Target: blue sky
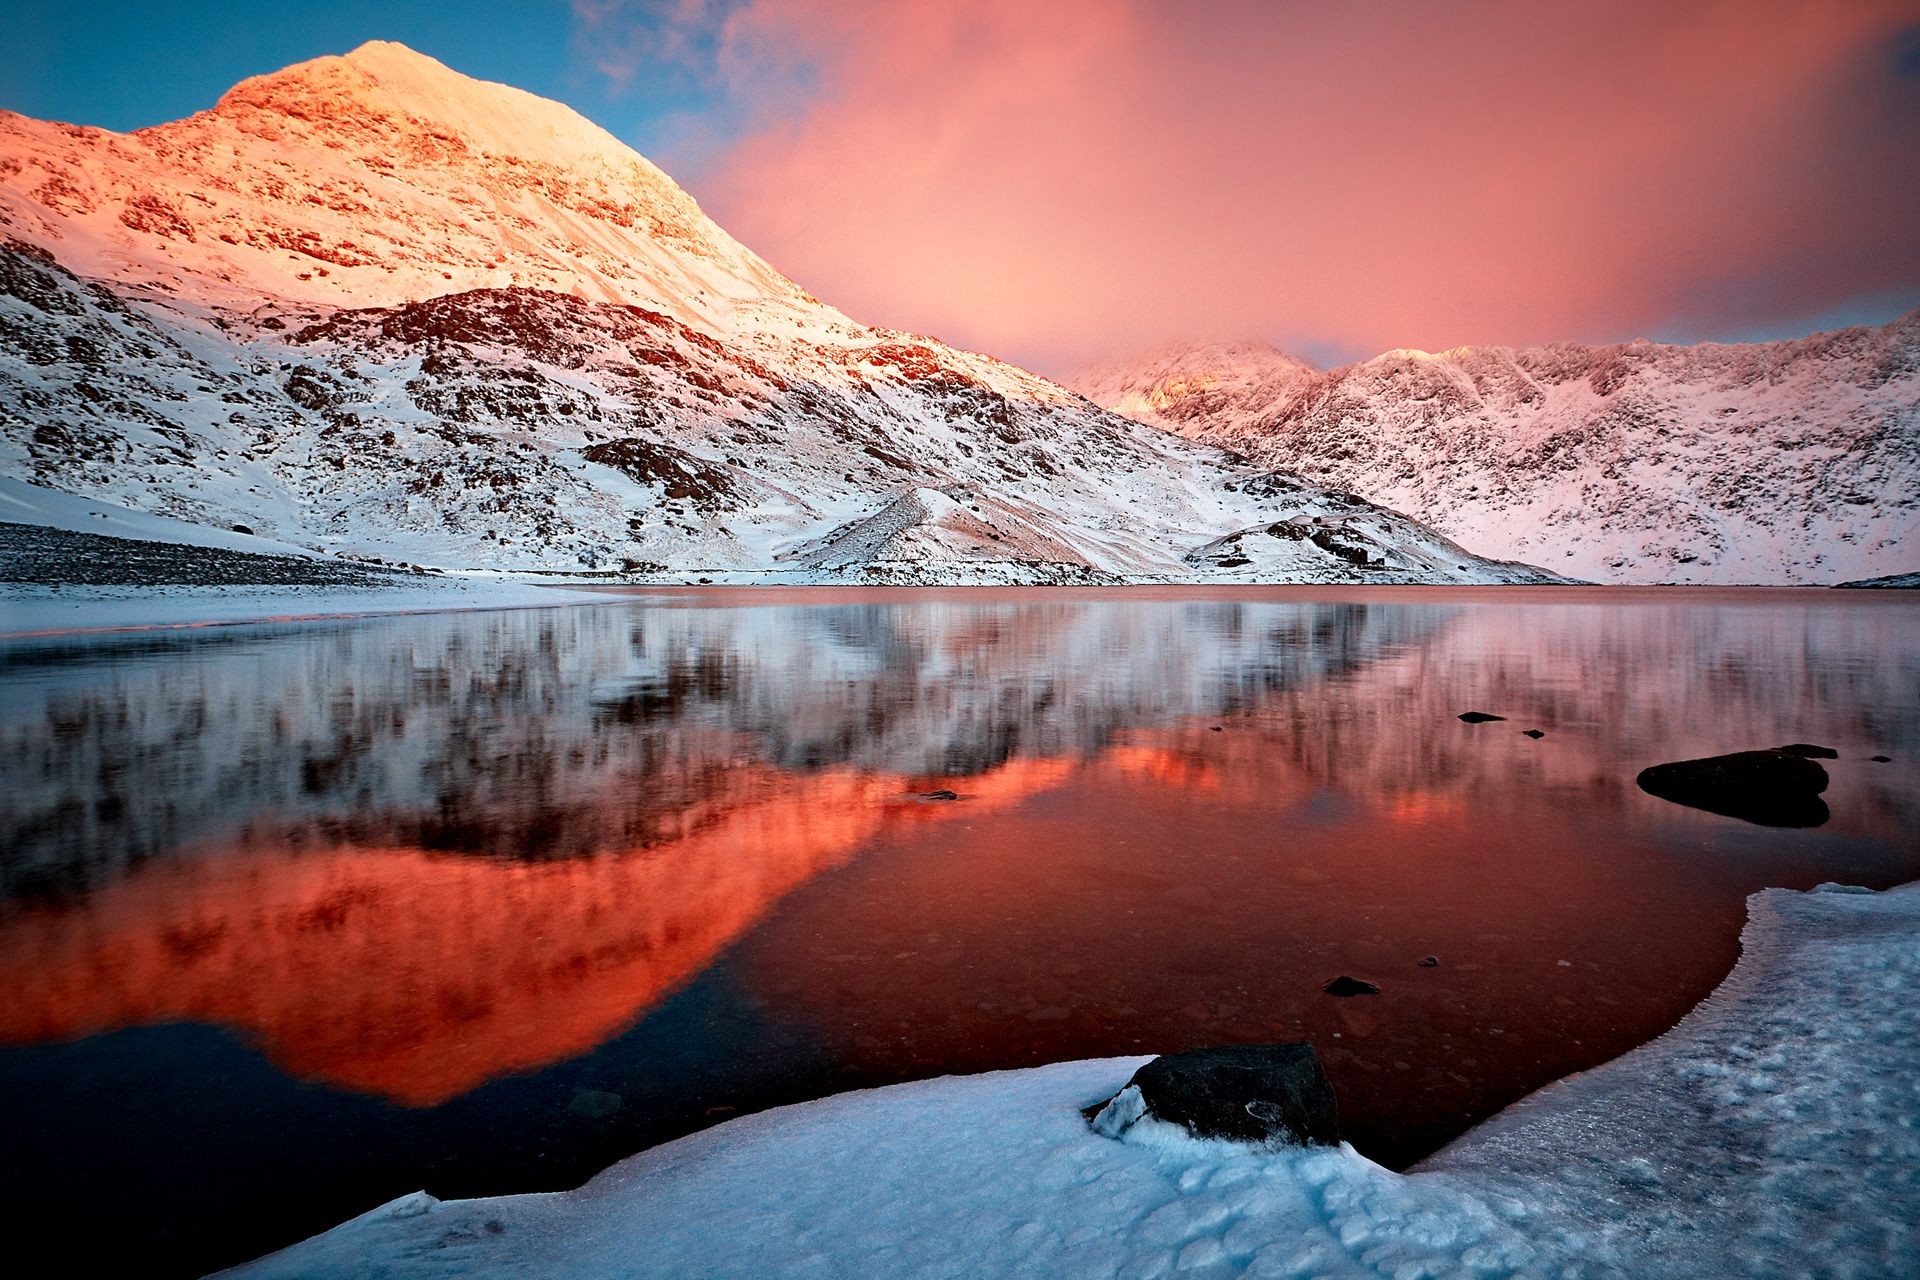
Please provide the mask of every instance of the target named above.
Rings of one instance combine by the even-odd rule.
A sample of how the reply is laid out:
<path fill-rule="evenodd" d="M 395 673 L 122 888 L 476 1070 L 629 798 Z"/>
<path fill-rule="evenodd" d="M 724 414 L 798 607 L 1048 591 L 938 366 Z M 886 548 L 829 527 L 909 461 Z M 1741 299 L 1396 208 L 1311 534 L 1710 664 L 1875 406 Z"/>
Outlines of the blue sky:
<path fill-rule="evenodd" d="M 0 41 L 0 107 L 29 115 L 126 131 L 179 118 L 211 106 L 227 88 L 244 78 L 318 56 L 345 52 L 369 39 L 398 40 L 467 74 L 511 84 L 570 104 L 642 149 L 663 144 L 659 123 L 689 113 L 715 114 L 716 105 L 685 70 L 670 66 L 617 87 L 592 69 L 592 50 L 581 46 L 568 0 L 465 0 L 461 3 L 418 3 L 413 0 L 346 0 L 334 3 L 269 3 L 211 0 L 195 3 L 74 2 L 7 0 L 3 15 L 9 38 Z M 628 18 L 644 23 L 644 6 L 631 6 Z"/>

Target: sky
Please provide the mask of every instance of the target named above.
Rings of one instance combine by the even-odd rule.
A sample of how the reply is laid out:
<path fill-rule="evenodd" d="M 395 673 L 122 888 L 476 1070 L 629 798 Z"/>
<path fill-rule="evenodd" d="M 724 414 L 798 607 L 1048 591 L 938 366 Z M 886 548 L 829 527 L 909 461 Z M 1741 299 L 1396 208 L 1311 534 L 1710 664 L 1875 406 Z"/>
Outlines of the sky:
<path fill-rule="evenodd" d="M 813 292 L 861 319 L 934 334 L 1056 372 L 1175 339 L 1261 338 L 1325 364 L 1403 346 L 1789 336 L 1839 324 L 1885 320 L 1920 303 L 1920 0 L 1621 0 L 1583 5 L 1487 0 L 1326 4 L 1269 0 L 576 0 L 134 4 L 8 0 L 0 61 L 0 107 L 124 130 L 207 108 L 237 79 L 378 38 L 401 40 L 457 69 L 566 101 L 664 166 L 730 231 Z"/>

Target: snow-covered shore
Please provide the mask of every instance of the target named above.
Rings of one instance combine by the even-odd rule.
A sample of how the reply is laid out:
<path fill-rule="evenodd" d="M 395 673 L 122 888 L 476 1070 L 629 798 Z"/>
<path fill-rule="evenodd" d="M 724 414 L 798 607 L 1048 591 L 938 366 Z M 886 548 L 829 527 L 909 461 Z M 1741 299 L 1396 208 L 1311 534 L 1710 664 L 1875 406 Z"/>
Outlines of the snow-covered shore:
<path fill-rule="evenodd" d="M 1887 892 L 1769 890 L 1752 896 L 1740 965 L 1713 995 L 1667 1035 L 1613 1062 L 1538 1092 L 1402 1176 L 1346 1148 L 1269 1151 L 1195 1141 L 1147 1121 L 1117 1142 L 1093 1134 L 1077 1108 L 1113 1093 L 1143 1059 L 1111 1059 L 932 1081 L 836 1097 L 745 1118 L 627 1159 L 577 1191 L 444 1203 L 418 1192 L 230 1274 L 244 1276 L 944 1276 L 1358 1275 L 1375 1276 L 1900 1276 L 1920 1273 L 1920 942 L 1920 883 Z"/>

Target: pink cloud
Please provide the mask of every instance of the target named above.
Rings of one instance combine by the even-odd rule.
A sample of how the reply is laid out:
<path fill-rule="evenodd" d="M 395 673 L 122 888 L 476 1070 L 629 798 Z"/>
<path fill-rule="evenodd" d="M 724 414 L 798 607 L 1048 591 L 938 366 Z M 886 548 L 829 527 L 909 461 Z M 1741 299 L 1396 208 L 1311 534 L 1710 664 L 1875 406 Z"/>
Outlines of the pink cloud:
<path fill-rule="evenodd" d="M 998 0 L 962 5 L 876 0 L 752 0 L 718 15 L 710 73 L 750 122 L 744 134 L 706 158 L 690 183 L 723 224 L 808 287 L 863 319 L 908 327 L 1055 367 L 1173 336 L 1246 335 L 1348 350 L 1743 330 L 1837 306 L 1865 292 L 1920 285 L 1920 79 L 1894 75 L 1891 40 L 1920 20 L 1918 4 L 1728 0 L 1703 3 L 1203 4 Z"/>

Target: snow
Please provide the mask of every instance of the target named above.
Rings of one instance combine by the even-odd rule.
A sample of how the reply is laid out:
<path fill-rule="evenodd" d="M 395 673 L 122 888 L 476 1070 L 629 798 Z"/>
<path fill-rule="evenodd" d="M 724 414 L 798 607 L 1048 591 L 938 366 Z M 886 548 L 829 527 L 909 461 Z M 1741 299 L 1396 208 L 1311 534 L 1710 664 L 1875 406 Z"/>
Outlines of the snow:
<path fill-rule="evenodd" d="M 19 523 L 69 531 L 148 541 L 156 541 L 265 554 L 313 556 L 312 550 L 290 543 L 222 527 L 129 508 L 28 483 L 10 475 L 0 475 L 0 523 Z"/>
<path fill-rule="evenodd" d="M 1403 349 L 1323 372 L 1258 344 L 1175 346 L 1081 372 L 1070 382 L 1092 401 L 1145 423 L 1238 451 L 1258 461 L 1407 514 L 1487 556 L 1523 561 L 1584 579 L 1614 583 L 1823 584 L 1910 570 L 1920 549 L 1920 310 L 1887 325 L 1756 344 L 1462 347 L 1437 354 Z"/>
<path fill-rule="evenodd" d="M 443 1202 L 418 1192 L 230 1274 L 241 1276 L 943 1276 L 1622 1276 L 1903 1276 L 1920 1269 L 1920 1081 L 1912 1048 L 1920 1039 L 1920 884 L 1883 893 L 1767 890 L 1752 897 L 1740 964 L 1718 991 L 1669 1033 L 1618 1060 L 1535 1093 L 1404 1176 L 1374 1165 L 1349 1147 L 1271 1150 L 1196 1140 L 1149 1118 L 1115 1141 L 1093 1132 L 1077 1109 L 1114 1094 L 1143 1059 L 1110 1059 L 939 1080 L 840 1096 L 744 1118 L 626 1160 L 575 1192 Z"/>

